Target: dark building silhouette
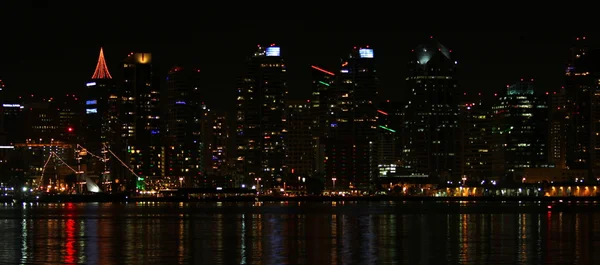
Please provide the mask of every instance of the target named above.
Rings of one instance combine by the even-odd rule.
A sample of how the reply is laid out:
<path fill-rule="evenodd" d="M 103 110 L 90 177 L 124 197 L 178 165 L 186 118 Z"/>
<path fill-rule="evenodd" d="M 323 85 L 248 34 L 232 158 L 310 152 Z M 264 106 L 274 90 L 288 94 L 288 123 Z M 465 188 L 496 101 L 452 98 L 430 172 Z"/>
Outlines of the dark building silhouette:
<path fill-rule="evenodd" d="M 407 80 L 409 89 L 408 98 L 407 120 L 409 121 L 409 135 L 405 149 L 407 161 L 405 166 L 414 174 L 422 176 L 428 176 L 432 182 L 443 181 L 457 181 L 462 177 L 460 173 L 459 122 L 459 91 L 456 70 L 457 63 L 451 56 L 451 51 L 431 37 L 427 42 L 413 49 L 409 63 Z"/>
<path fill-rule="evenodd" d="M 335 118 L 330 125 L 331 132 L 328 136 L 326 147 L 326 166 L 327 184 L 332 186 L 334 181 L 337 188 L 364 190 L 372 189 L 377 178 L 377 111 L 376 107 L 378 82 L 375 65 L 373 49 L 367 46 L 353 49 L 348 57 L 343 60 L 339 76 L 337 100 L 334 112 Z"/>
<path fill-rule="evenodd" d="M 167 122 L 165 137 L 167 145 L 166 151 L 167 157 L 167 175 L 176 179 L 183 178 L 186 187 L 197 187 L 204 179 L 206 175 L 206 170 L 204 160 L 204 156 L 207 145 L 204 138 L 203 127 L 203 121 L 208 112 L 202 98 L 202 91 L 200 85 L 201 71 L 195 67 L 189 67 L 175 66 L 169 72 L 167 76 L 167 114 L 166 118 Z"/>
<path fill-rule="evenodd" d="M 333 120 L 335 118 L 334 111 L 337 104 L 337 77 L 334 72 L 322 68 L 318 66 L 311 65 L 312 91 L 310 102 L 310 111 L 312 119 L 312 124 L 311 128 L 313 140 L 312 142 L 314 151 L 314 173 L 318 175 L 325 175 L 325 146 L 326 140 L 330 133 Z"/>
<path fill-rule="evenodd" d="M 588 170 L 588 178 L 597 178 L 599 173 L 600 165 L 600 91 L 598 84 L 600 73 L 598 65 L 600 62 L 600 51 L 596 49 L 589 49 L 585 37 L 578 38 L 575 45 L 571 50 L 571 55 L 565 72 L 566 110 L 566 137 L 567 141 L 566 152 L 566 165 L 568 169 L 581 170 Z"/>

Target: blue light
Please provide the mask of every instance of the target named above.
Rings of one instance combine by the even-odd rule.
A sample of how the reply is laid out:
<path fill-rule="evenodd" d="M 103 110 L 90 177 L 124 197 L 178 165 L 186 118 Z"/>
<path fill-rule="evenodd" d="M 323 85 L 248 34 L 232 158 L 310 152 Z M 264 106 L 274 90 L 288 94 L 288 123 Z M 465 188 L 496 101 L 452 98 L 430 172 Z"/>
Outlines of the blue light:
<path fill-rule="evenodd" d="M 374 53 L 373 49 L 366 49 L 361 48 L 359 51 L 360 58 L 374 58 Z"/>
<path fill-rule="evenodd" d="M 274 47 L 270 47 L 266 48 L 266 56 L 273 56 L 275 57 L 280 56 L 280 47 L 278 47 L 272 46 Z"/>
<path fill-rule="evenodd" d="M 176 101 L 175 104 L 180 105 L 184 105 L 187 103 L 183 101 Z"/>
<path fill-rule="evenodd" d="M 159 134 L 161 132 L 158 130 L 152 130 L 151 133 L 153 135 Z"/>
<path fill-rule="evenodd" d="M 95 100 L 88 100 L 87 102 L 86 100 L 86 105 L 96 105 L 97 103 L 97 101 Z"/>

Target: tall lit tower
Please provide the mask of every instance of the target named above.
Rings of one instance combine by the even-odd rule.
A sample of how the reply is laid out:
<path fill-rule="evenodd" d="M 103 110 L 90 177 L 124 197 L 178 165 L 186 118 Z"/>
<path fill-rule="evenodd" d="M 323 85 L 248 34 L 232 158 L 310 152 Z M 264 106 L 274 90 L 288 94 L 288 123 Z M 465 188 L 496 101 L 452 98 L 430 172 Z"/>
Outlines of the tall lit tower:
<path fill-rule="evenodd" d="M 311 128 L 312 132 L 314 155 L 314 170 L 317 175 L 325 175 L 325 143 L 328 134 L 329 136 L 331 122 L 334 117 L 334 113 L 337 97 L 337 77 L 334 72 L 315 65 L 311 65 L 312 81 L 312 96 L 310 102 L 310 110 L 312 122 Z"/>
<path fill-rule="evenodd" d="M 571 56 L 565 72 L 566 112 L 566 137 L 567 141 L 566 150 L 566 165 L 568 169 L 577 170 L 584 170 L 588 171 L 588 177 L 594 179 L 600 177 L 600 123 L 597 122 L 600 118 L 600 87 L 597 85 L 600 78 L 600 68 L 597 66 L 600 61 L 600 50 L 592 50 L 588 48 L 588 44 L 585 37 L 578 37 L 575 45 L 571 50 Z"/>
<path fill-rule="evenodd" d="M 200 86 L 201 71 L 196 67 L 190 67 L 174 66 L 169 72 L 167 76 L 167 115 L 166 119 L 167 161 L 167 175 L 176 179 L 183 178 L 183 185 L 189 187 L 197 187 L 201 178 L 206 176 L 204 161 L 204 153 L 207 143 L 204 142 L 203 122 L 207 113 L 206 108 L 202 101 L 202 90 Z"/>
<path fill-rule="evenodd" d="M 405 149 L 407 160 L 407 166 L 414 176 L 428 176 L 432 182 L 458 180 L 462 178 L 460 173 L 459 138 L 459 97 L 458 82 L 456 74 L 456 68 L 457 62 L 452 59 L 451 51 L 431 37 L 428 41 L 412 50 L 411 57 L 408 65 L 409 73 L 406 79 L 408 84 L 409 93 L 408 98 L 408 114 L 407 119 L 410 123 L 409 128 L 407 145 Z"/>
<path fill-rule="evenodd" d="M 86 89 L 84 94 L 85 104 L 85 125 L 83 138 L 85 142 L 84 146 L 92 152 L 97 152 L 101 148 L 103 143 L 111 143 L 111 138 L 115 138 L 118 127 L 116 123 L 118 100 L 116 88 L 107 66 L 102 48 L 101 47 L 96 68 L 89 82 L 86 83 Z"/>
<path fill-rule="evenodd" d="M 339 76 L 337 101 L 335 108 L 335 117 L 329 126 L 331 131 L 326 144 L 326 166 L 327 184 L 333 186 L 335 182 L 336 188 L 365 190 L 372 188 L 377 180 L 377 108 L 376 110 L 378 81 L 375 65 L 373 48 L 367 47 L 355 47 L 347 58 L 343 59 Z"/>
<path fill-rule="evenodd" d="M 151 53 L 130 53 L 123 63 L 124 78 L 120 95 L 121 101 L 119 112 L 120 134 L 122 145 L 121 151 L 136 174 L 146 176 L 152 179 L 165 175 L 164 161 L 165 157 L 163 145 L 161 143 L 160 96 L 159 87 L 155 84 Z"/>
<path fill-rule="evenodd" d="M 273 44 L 266 47 L 260 45 L 253 56 L 248 59 L 247 66 L 247 71 L 238 88 L 237 105 L 237 127 L 236 132 L 238 169 L 246 178 L 246 182 L 267 186 L 276 186 L 280 184 L 284 175 L 285 146 L 284 142 L 285 96 L 287 94 L 286 69 L 279 47 Z"/>
<path fill-rule="evenodd" d="M 507 87 L 506 91 L 499 96 L 493 111 L 494 113 L 495 127 L 492 131 L 496 134 L 499 134 L 503 150 L 497 150 L 503 153 L 504 157 L 504 165 L 506 173 L 506 180 L 520 182 L 523 176 L 523 169 L 530 168 L 538 168 L 545 167 L 548 162 L 548 137 L 549 133 L 548 128 L 548 107 L 547 103 L 548 93 L 541 93 L 535 89 L 533 79 L 529 80 L 521 79 L 521 81 Z"/>

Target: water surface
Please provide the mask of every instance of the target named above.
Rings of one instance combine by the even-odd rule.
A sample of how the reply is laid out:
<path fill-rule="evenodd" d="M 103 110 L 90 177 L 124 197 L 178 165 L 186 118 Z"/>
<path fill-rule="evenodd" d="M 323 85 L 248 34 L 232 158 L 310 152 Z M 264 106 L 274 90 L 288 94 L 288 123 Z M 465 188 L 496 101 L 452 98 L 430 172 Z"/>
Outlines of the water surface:
<path fill-rule="evenodd" d="M 436 203 L 369 202 L 277 203 L 81 203 L 0 205 L 0 264 L 279 264 L 498 264 L 600 264 L 600 212 L 594 205 L 582 210 L 564 212 L 549 212 L 544 205 L 509 203 Z"/>

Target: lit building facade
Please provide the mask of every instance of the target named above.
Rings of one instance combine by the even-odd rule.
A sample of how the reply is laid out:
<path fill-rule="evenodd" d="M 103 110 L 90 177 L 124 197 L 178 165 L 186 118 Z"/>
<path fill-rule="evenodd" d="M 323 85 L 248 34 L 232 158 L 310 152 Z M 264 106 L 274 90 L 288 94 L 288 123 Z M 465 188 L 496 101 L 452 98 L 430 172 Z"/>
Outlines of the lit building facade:
<path fill-rule="evenodd" d="M 457 62 L 452 59 L 450 50 L 431 37 L 427 43 L 420 45 L 412 50 L 411 57 L 408 67 L 409 71 L 407 78 L 409 92 L 408 97 L 407 119 L 410 123 L 407 142 L 405 148 L 406 166 L 415 176 L 428 177 L 430 182 L 443 182 L 461 179 L 459 154 L 460 150 L 459 123 L 459 91 L 456 70 Z"/>
<path fill-rule="evenodd" d="M 159 104 L 161 98 L 159 89 L 156 84 L 152 66 L 152 55 L 148 53 L 130 53 L 123 63 L 123 74 L 124 78 L 120 93 L 119 118 L 120 126 L 120 147 L 118 156 L 126 160 L 136 174 L 151 181 L 156 180 L 165 175 L 165 151 L 161 141 L 162 136 L 160 115 L 161 111 Z M 126 183 L 127 189 L 133 189 L 138 180 L 125 170 L 123 177 Z"/>
<path fill-rule="evenodd" d="M 575 46 L 571 50 L 571 56 L 565 72 L 566 110 L 566 168 L 573 170 L 587 170 L 589 178 L 600 178 L 600 88 L 598 84 L 599 78 L 598 70 L 597 66 L 600 61 L 600 50 L 589 49 L 587 41 L 585 37 L 578 38 Z"/>
<path fill-rule="evenodd" d="M 334 184 L 338 189 L 360 190 L 364 191 L 374 188 L 378 173 L 377 152 L 377 111 L 376 107 L 378 80 L 375 65 L 373 48 L 365 47 L 355 47 L 351 52 L 348 58 L 344 59 L 339 73 L 337 89 L 338 89 L 337 101 L 334 112 L 335 117 L 329 126 L 330 132 L 326 144 L 326 185 L 332 188 Z"/>
<path fill-rule="evenodd" d="M 471 96 L 467 94 L 461 102 L 460 107 L 460 117 L 461 139 L 462 155 L 461 159 L 462 164 L 461 173 L 464 176 L 470 181 L 477 181 L 479 182 L 494 179 L 493 166 L 494 161 L 492 149 L 493 137 L 492 130 L 494 126 L 491 109 L 491 105 L 484 100 L 481 94 Z"/>
<path fill-rule="evenodd" d="M 240 83 L 237 96 L 236 133 L 238 170 L 244 177 L 248 184 L 256 182 L 261 186 L 271 187 L 280 185 L 283 177 L 287 172 L 284 164 L 285 156 L 284 129 L 285 119 L 285 98 L 287 93 L 286 74 L 286 67 L 279 47 L 272 45 L 267 47 L 259 46 L 257 50 L 247 63 L 247 71 Z"/>
<path fill-rule="evenodd" d="M 202 94 L 200 85 L 201 75 L 201 71 L 195 67 L 189 67 L 175 66 L 169 72 L 167 78 L 167 103 L 166 132 L 165 137 L 167 145 L 166 153 L 167 155 L 167 176 L 171 178 L 177 183 L 179 178 L 183 178 L 183 184 L 187 187 L 196 187 L 203 181 L 206 174 L 204 159 L 204 155 L 206 148 L 206 144 L 203 138 L 203 122 L 207 111 L 205 106 L 202 101 Z"/>
<path fill-rule="evenodd" d="M 230 173 L 227 169 L 228 152 L 229 136 L 229 129 L 227 117 L 225 113 L 213 115 L 212 121 L 212 125 L 209 144 L 210 160 L 210 166 L 209 171 L 211 175 L 220 178 L 226 177 Z"/>
<path fill-rule="evenodd" d="M 506 91 L 497 97 L 497 102 L 493 108 L 495 122 L 493 132 L 495 134 L 501 135 L 499 145 L 503 147 L 506 180 L 519 182 L 521 181 L 523 169 L 528 168 L 539 168 L 548 167 L 548 150 L 547 146 L 548 140 L 548 115 L 547 94 L 536 91 L 534 85 L 533 80 L 527 81 L 521 80 L 521 81 L 507 87 Z"/>
<path fill-rule="evenodd" d="M 378 172 L 380 180 L 387 182 L 386 178 L 393 177 L 397 177 L 401 176 L 405 173 L 402 169 L 402 142 L 405 130 L 404 129 L 404 112 L 405 104 L 401 102 L 393 102 L 388 100 L 379 104 L 379 108 L 377 111 L 378 119 Z"/>
<path fill-rule="evenodd" d="M 101 48 L 96 68 L 89 82 L 86 83 L 84 114 L 85 126 L 83 126 L 82 139 L 85 144 L 81 144 L 91 152 L 100 153 L 105 143 L 110 146 L 113 140 L 118 139 L 117 135 L 118 129 L 118 108 L 119 102 L 115 84 L 106 64 L 104 56 L 103 49 Z"/>
<path fill-rule="evenodd" d="M 566 92 L 564 87 L 556 91 L 555 91 L 550 95 L 548 107 L 549 109 L 549 136 L 548 151 L 549 163 L 560 169 L 566 169 L 567 138 L 566 131 L 567 126 L 566 113 Z"/>

